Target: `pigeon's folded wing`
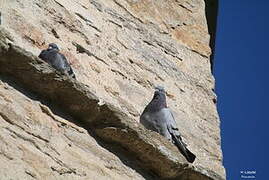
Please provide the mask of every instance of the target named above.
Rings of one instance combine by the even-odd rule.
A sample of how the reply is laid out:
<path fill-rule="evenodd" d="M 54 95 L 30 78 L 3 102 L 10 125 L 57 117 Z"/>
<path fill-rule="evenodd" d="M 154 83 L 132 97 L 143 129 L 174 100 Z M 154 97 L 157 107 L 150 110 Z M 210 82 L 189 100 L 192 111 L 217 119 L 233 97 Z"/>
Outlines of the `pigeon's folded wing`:
<path fill-rule="evenodd" d="M 169 132 L 172 133 L 177 137 L 181 139 L 181 135 L 178 128 L 174 117 L 172 111 L 171 113 L 171 109 L 167 108 L 167 113 L 169 113 L 169 118 L 167 118 L 167 123 Z"/>
<path fill-rule="evenodd" d="M 69 75 L 73 77 L 74 79 L 75 77 L 75 75 L 72 68 L 68 62 L 66 58 L 63 54 L 60 54 L 64 64 L 64 66 Z"/>
<path fill-rule="evenodd" d="M 173 143 L 177 146 L 181 153 L 185 156 L 188 161 L 189 162 L 193 163 L 196 157 L 193 153 L 188 150 L 185 143 L 183 142 L 178 129 L 176 123 L 176 122 L 172 113 L 170 109 L 167 108 L 170 114 L 170 118 L 167 118 L 167 126 L 168 130 L 170 133 L 172 137 Z"/>

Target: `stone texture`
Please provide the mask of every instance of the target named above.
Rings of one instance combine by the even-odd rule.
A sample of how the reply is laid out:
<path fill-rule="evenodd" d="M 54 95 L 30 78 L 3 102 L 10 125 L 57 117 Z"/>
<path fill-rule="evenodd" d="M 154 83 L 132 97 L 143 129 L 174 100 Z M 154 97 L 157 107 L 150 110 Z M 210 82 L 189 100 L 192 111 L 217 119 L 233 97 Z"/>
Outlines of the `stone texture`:
<path fill-rule="evenodd" d="M 201 0 L 163 0 L 157 1 L 111 0 L 107 1 L 87 0 L 74 1 L 68 0 L 34 0 L 30 1 L 7 1 L 0 6 L 3 20 L 0 39 L 0 61 L 1 85 L 0 92 L 2 137 L 5 141 L 1 146 L 0 158 L 4 159 L 8 168 L 1 170 L 6 177 L 21 177 L 41 179 L 80 179 L 144 179 L 157 178 L 204 179 L 225 179 L 220 143 L 219 120 L 215 105 L 216 99 L 214 92 L 214 79 L 211 73 L 210 54 L 211 56 L 210 39 L 205 11 L 205 2 Z M 177 151 L 175 147 L 157 134 L 146 130 L 138 123 L 139 115 L 152 97 L 153 86 L 161 84 L 167 88 L 168 104 L 174 112 L 179 128 L 188 147 L 198 156 L 193 166 L 189 165 Z M 68 58 L 77 76 L 77 82 L 59 74 L 35 56 L 51 42 L 57 43 Z M 40 167 L 32 166 L 36 161 Z M 17 169 L 16 174 L 10 169 Z"/>

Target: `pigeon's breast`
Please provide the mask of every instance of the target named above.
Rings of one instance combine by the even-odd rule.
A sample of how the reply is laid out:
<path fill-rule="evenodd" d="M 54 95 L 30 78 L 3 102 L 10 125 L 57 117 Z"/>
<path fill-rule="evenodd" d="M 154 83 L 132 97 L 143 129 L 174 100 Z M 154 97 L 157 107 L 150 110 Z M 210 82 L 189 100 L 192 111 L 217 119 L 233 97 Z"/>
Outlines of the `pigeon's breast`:
<path fill-rule="evenodd" d="M 141 122 L 146 128 L 157 132 L 160 133 L 165 129 L 166 129 L 166 113 L 164 111 L 160 110 L 161 111 L 153 112 L 147 112 L 142 115 L 140 120 Z"/>

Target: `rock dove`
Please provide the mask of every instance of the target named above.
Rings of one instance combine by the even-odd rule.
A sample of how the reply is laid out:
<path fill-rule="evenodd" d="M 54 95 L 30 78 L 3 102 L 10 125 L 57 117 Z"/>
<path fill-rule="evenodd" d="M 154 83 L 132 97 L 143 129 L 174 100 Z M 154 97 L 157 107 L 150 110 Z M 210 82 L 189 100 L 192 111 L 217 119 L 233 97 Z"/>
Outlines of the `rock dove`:
<path fill-rule="evenodd" d="M 193 153 L 188 150 L 185 143 L 183 143 L 183 142 L 177 127 L 176 122 L 170 109 L 167 107 L 165 91 L 163 87 L 159 86 L 157 86 L 153 98 L 149 104 L 147 105 L 142 114 L 140 117 L 140 123 L 144 125 L 144 127 L 148 129 L 156 132 L 164 136 L 165 137 L 174 144 L 176 145 L 179 150 L 184 156 L 187 160 L 188 162 L 193 163 L 196 157 Z"/>
<path fill-rule="evenodd" d="M 46 50 L 42 50 L 38 57 L 40 58 L 51 65 L 53 67 L 59 71 L 75 79 L 76 79 L 75 75 L 72 69 L 65 56 L 59 52 L 59 49 L 57 45 L 51 42 Z"/>

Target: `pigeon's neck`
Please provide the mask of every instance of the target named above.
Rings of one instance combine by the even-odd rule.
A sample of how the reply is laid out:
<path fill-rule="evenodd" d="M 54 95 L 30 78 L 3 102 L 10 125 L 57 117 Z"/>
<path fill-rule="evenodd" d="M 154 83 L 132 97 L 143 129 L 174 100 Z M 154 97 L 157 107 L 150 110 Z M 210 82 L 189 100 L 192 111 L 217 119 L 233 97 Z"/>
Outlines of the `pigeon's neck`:
<path fill-rule="evenodd" d="M 154 96 L 150 103 L 149 103 L 147 107 L 148 111 L 154 112 L 159 111 L 164 108 L 167 108 L 166 99 L 166 98 L 165 94 L 161 94 L 157 93 L 159 94 L 154 94 Z"/>
<path fill-rule="evenodd" d="M 54 52 L 59 52 L 59 50 L 51 48 L 48 48 L 47 51 Z"/>

